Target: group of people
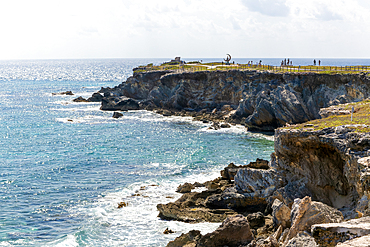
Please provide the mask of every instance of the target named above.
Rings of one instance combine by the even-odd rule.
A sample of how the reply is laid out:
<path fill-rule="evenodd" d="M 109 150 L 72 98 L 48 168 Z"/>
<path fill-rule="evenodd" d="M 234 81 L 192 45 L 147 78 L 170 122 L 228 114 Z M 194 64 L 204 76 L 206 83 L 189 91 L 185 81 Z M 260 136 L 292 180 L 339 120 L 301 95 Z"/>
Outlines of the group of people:
<path fill-rule="evenodd" d="M 286 66 L 293 65 L 293 62 L 288 58 L 289 59 L 285 59 L 281 61 L 281 66 Z"/>
<path fill-rule="evenodd" d="M 316 60 L 314 58 L 313 63 L 313 65 L 316 66 Z M 318 64 L 320 67 L 321 63 L 321 60 L 318 60 Z"/>

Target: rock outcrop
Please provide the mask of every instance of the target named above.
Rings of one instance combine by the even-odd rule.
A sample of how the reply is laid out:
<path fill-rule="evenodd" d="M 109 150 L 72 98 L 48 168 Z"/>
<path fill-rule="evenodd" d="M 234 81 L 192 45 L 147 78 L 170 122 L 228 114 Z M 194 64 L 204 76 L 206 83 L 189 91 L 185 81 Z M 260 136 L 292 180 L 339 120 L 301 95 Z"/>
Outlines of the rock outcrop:
<path fill-rule="evenodd" d="M 152 110 L 158 108 L 170 110 L 174 112 L 182 111 L 197 112 L 204 110 L 214 117 L 224 119 L 228 121 L 245 124 L 250 130 L 265 131 L 271 131 L 286 124 L 301 123 L 310 120 L 320 118 L 319 112 L 321 108 L 364 99 L 370 96 L 370 89 L 369 76 L 365 74 L 337 74 L 333 75 L 309 73 L 302 74 L 294 73 L 281 74 L 277 73 L 253 71 L 229 70 L 231 71 L 205 71 L 176 73 L 172 71 L 156 71 L 136 73 L 121 84 L 113 88 L 104 88 L 99 92 L 104 94 L 102 105 L 102 110 L 121 110 L 114 106 L 123 97 L 127 97 L 137 101 L 140 109 Z"/>

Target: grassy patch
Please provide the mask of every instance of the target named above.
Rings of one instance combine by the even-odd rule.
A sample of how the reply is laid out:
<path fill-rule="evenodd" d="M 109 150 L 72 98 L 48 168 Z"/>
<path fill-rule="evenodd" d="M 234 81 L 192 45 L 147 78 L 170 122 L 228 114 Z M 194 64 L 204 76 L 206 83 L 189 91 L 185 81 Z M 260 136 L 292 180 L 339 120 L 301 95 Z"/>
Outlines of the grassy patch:
<path fill-rule="evenodd" d="M 336 106 L 344 110 L 348 110 L 351 111 L 353 106 L 354 110 L 352 121 L 351 120 L 351 114 L 341 115 L 335 115 L 320 119 L 313 120 L 305 123 L 294 125 L 287 127 L 283 127 L 289 129 L 302 129 L 319 130 L 330 127 L 334 127 L 346 125 L 353 125 L 348 127 L 348 128 L 352 129 L 357 132 L 370 132 L 370 100 L 366 100 L 360 102 L 344 104 Z"/>

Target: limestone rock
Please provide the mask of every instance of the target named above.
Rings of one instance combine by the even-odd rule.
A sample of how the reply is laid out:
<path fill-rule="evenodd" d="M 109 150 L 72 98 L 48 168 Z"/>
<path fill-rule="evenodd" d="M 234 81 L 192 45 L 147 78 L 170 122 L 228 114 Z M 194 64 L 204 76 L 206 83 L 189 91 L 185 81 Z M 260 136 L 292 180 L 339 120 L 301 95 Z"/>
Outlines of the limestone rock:
<path fill-rule="evenodd" d="M 320 246 L 316 243 L 314 238 L 306 232 L 305 231 L 297 234 L 294 238 L 290 239 L 286 246 L 284 247 L 316 247 Z"/>
<path fill-rule="evenodd" d="M 346 241 L 343 243 L 339 243 L 335 246 L 338 247 L 369 247 L 370 245 L 370 235 L 366 235 L 366 236 L 361 237 Z"/>
<path fill-rule="evenodd" d="M 269 165 L 269 161 L 257 158 L 256 162 L 250 162 L 247 166 L 247 167 L 257 169 L 264 169 L 266 170 L 270 168 Z"/>
<path fill-rule="evenodd" d="M 247 219 L 251 228 L 256 228 L 264 226 L 265 222 L 265 218 L 263 214 L 261 212 L 257 212 L 255 213 L 249 214 L 247 215 Z"/>
<path fill-rule="evenodd" d="M 280 175 L 276 170 L 272 169 L 264 170 L 264 169 L 242 168 L 244 169 L 239 169 L 235 178 L 235 183 L 236 189 L 242 193 L 247 194 L 252 197 L 257 197 L 266 198 L 272 195 L 272 194 L 276 189 L 284 186 L 286 182 L 284 178 L 280 176 Z"/>
<path fill-rule="evenodd" d="M 339 223 L 318 224 L 312 225 L 312 234 L 315 239 L 317 243 L 323 246 L 333 246 L 340 242 L 344 242 L 353 238 L 369 235 L 370 233 L 370 217 L 362 217 L 364 218 L 355 219 Z"/>
<path fill-rule="evenodd" d="M 291 224 L 290 213 L 291 211 L 289 207 L 288 207 L 278 199 L 275 199 L 274 204 L 273 202 L 272 208 L 273 212 L 272 213 L 274 225 L 277 227 L 280 225 L 285 229 L 285 228 L 289 228 Z"/>
<path fill-rule="evenodd" d="M 324 223 L 337 223 L 343 221 L 343 216 L 341 212 L 320 202 L 311 201 L 311 197 L 306 197 L 302 199 L 296 199 L 293 205 L 291 213 L 291 220 L 292 224 L 285 242 L 296 236 L 299 232 L 304 231 L 310 231 L 312 225 Z"/>
<path fill-rule="evenodd" d="M 176 191 L 176 192 L 183 193 L 187 193 L 191 192 L 191 190 L 195 188 L 192 184 L 188 183 L 186 183 L 182 185 L 179 185 Z"/>
<path fill-rule="evenodd" d="M 189 246 L 195 247 L 197 242 L 200 238 L 202 236 L 200 232 L 201 231 L 193 230 L 186 234 L 182 234 L 173 241 L 172 241 L 167 244 L 167 247 L 181 247 L 186 246 L 191 247 Z"/>
<path fill-rule="evenodd" d="M 254 238 L 251 232 L 250 227 L 248 221 L 243 215 L 237 215 L 232 217 L 227 218 L 221 225 L 221 226 L 211 233 L 209 233 L 201 237 L 197 246 L 204 247 L 224 247 L 225 245 L 231 247 L 238 247 L 241 245 L 246 245 L 251 242 Z"/>

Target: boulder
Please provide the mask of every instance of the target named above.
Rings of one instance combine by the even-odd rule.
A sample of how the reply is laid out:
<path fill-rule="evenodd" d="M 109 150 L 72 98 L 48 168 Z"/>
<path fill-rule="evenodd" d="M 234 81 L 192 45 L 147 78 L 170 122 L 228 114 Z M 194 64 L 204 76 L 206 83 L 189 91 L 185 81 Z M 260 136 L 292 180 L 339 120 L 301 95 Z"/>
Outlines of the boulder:
<path fill-rule="evenodd" d="M 52 95 L 75 95 L 71 92 L 73 91 L 66 91 L 64 92 L 56 93 L 52 93 Z"/>
<path fill-rule="evenodd" d="M 192 247 L 196 247 L 196 244 L 202 235 L 201 235 L 200 231 L 194 230 L 191 231 L 185 234 L 182 234 L 174 240 L 168 243 L 167 246 L 168 247 L 185 247 L 183 246 Z"/>
<path fill-rule="evenodd" d="M 176 192 L 181 193 L 187 193 L 191 192 L 191 190 L 195 188 L 192 184 L 188 183 L 186 183 L 182 185 L 179 185 L 176 191 Z"/>
<path fill-rule="evenodd" d="M 209 208 L 205 207 L 205 202 L 208 197 L 215 194 L 220 194 L 222 190 L 217 190 L 211 191 L 207 190 L 199 193 L 195 192 L 186 193 L 180 198 L 177 201 L 166 204 L 158 204 L 157 208 L 159 211 L 159 217 L 163 219 L 170 220 L 175 220 L 187 222 L 221 222 L 229 216 L 238 214 L 233 210 L 225 208 Z"/>
<path fill-rule="evenodd" d="M 257 228 L 261 227 L 265 225 L 265 217 L 261 212 L 258 212 L 250 214 L 247 215 L 247 219 L 251 228 Z"/>
<path fill-rule="evenodd" d="M 114 111 L 119 110 L 123 111 L 134 110 L 139 110 L 140 108 L 139 104 L 136 100 L 122 96 L 118 97 L 104 97 L 102 100 L 102 104 L 100 109 L 103 110 Z"/>
<path fill-rule="evenodd" d="M 346 241 L 343 243 L 339 243 L 335 246 L 338 247 L 369 247 L 370 245 L 370 235 L 365 235 L 367 236 L 360 237 L 350 240 Z"/>
<path fill-rule="evenodd" d="M 103 97 L 104 96 L 99 93 L 93 93 L 91 97 L 87 99 L 87 101 L 92 102 L 101 102 L 103 98 Z"/>
<path fill-rule="evenodd" d="M 290 239 L 285 247 L 317 247 L 320 246 L 316 243 L 314 238 L 306 232 L 305 231 L 297 234 L 294 238 Z"/>
<path fill-rule="evenodd" d="M 266 170 L 270 168 L 269 165 L 269 161 L 257 158 L 256 162 L 250 162 L 247 166 L 247 167 L 257 169 L 264 169 Z"/>
<path fill-rule="evenodd" d="M 289 228 L 291 224 L 290 213 L 291 211 L 289 207 L 288 207 L 278 199 L 275 199 L 272 206 L 272 213 L 274 225 L 277 227 L 281 225 L 283 229 L 288 228 Z"/>
<path fill-rule="evenodd" d="M 310 191 L 306 186 L 306 180 L 304 179 L 296 179 L 298 180 L 289 181 L 287 185 L 278 189 L 274 192 L 270 198 L 272 202 L 273 200 L 278 199 L 290 208 L 291 208 L 296 198 L 300 198 L 301 199 L 307 196 L 312 197 L 312 193 Z"/>
<path fill-rule="evenodd" d="M 272 195 L 273 192 L 278 188 L 282 187 L 286 184 L 285 180 L 276 170 L 272 169 L 265 170 L 263 169 L 243 168 L 239 169 L 235 177 L 235 185 L 237 190 L 241 193 L 246 194 L 251 197 L 257 197 L 266 198 Z"/>
<path fill-rule="evenodd" d="M 232 180 L 234 180 L 234 178 L 237 173 L 239 169 L 244 167 L 246 166 L 237 166 L 233 163 L 231 163 L 221 171 L 221 175 L 223 179 Z"/>
<path fill-rule="evenodd" d="M 310 232 L 312 225 L 326 223 L 338 223 L 343 221 L 343 217 L 342 213 L 338 210 L 320 202 L 311 201 L 311 198 L 308 196 L 302 199 L 296 199 L 292 207 L 291 216 L 291 220 L 292 224 L 285 242 L 286 243 L 291 239 L 295 237 L 299 232 L 304 231 Z"/>
<path fill-rule="evenodd" d="M 343 222 L 322 224 L 316 224 L 312 226 L 312 234 L 315 239 L 317 243 L 323 246 L 333 246 L 340 242 L 344 242 L 351 239 L 368 235 L 370 234 L 370 217 L 361 217 L 363 218 L 355 219 Z"/>
<path fill-rule="evenodd" d="M 226 246 L 231 247 L 238 247 L 241 245 L 246 245 L 250 243 L 254 238 L 249 225 L 248 221 L 243 215 L 237 215 L 232 217 L 228 217 L 221 225 L 221 226 L 211 233 L 209 233 L 201 237 L 199 241 L 197 246 L 202 247 L 222 247 Z"/>
<path fill-rule="evenodd" d="M 80 96 L 81 97 L 79 97 L 75 99 L 73 99 L 73 102 L 88 102 L 86 99 Z"/>
<path fill-rule="evenodd" d="M 114 112 L 112 117 L 115 118 L 119 118 L 123 116 L 123 114 L 118 112 Z"/>

